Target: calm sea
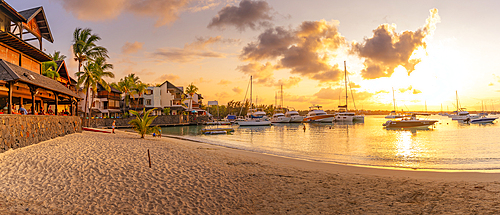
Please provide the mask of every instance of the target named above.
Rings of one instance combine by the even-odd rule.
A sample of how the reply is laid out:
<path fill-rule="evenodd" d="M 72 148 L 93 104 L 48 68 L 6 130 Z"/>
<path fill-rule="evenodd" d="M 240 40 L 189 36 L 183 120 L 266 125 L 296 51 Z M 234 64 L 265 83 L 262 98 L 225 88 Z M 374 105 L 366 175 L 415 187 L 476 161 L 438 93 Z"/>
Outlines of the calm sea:
<path fill-rule="evenodd" d="M 434 115 L 427 118 L 440 120 L 434 127 L 427 129 L 419 129 L 403 130 L 399 129 L 391 130 L 383 128 L 382 123 L 388 120 L 381 116 L 365 116 L 365 123 L 317 123 L 277 124 L 265 127 L 247 127 L 231 126 L 236 130 L 231 135 L 202 135 L 200 129 L 205 128 L 212 128 L 216 126 L 192 126 L 163 128 L 163 133 L 213 144 L 246 150 L 288 157 L 318 161 L 372 166 L 421 169 L 450 170 L 475 170 L 500 171 L 500 126 L 498 122 L 486 124 L 467 124 L 453 121 L 447 117 Z"/>

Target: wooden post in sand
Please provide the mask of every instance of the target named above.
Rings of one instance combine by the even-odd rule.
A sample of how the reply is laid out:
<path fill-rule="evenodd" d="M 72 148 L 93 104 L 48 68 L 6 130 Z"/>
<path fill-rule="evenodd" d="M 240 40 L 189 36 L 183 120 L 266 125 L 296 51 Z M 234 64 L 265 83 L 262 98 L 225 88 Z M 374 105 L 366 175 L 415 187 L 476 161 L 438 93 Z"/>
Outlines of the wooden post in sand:
<path fill-rule="evenodd" d="M 148 156 L 149 164 L 149 168 L 151 168 L 151 162 L 149 148 L 148 151 Z"/>

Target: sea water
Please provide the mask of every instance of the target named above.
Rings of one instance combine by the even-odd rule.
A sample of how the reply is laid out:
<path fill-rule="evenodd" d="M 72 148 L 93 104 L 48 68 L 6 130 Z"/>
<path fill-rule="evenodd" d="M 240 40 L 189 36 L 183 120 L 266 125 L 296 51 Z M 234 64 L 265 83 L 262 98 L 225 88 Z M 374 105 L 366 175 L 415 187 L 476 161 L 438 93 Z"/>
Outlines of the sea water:
<path fill-rule="evenodd" d="M 246 127 L 236 125 L 219 127 L 233 127 L 235 131 L 227 135 L 202 135 L 201 128 L 213 128 L 217 126 L 199 126 L 167 127 L 162 129 L 164 134 L 181 136 L 188 139 L 234 148 L 287 157 L 317 161 L 371 166 L 418 169 L 500 171 L 500 126 L 497 119 L 494 123 L 480 124 L 469 124 L 452 120 L 447 117 L 434 115 L 427 118 L 439 120 L 435 125 L 426 129 L 386 129 L 381 125 L 388 120 L 381 116 L 365 116 L 365 123 L 294 123 L 274 124 L 270 126 Z"/>

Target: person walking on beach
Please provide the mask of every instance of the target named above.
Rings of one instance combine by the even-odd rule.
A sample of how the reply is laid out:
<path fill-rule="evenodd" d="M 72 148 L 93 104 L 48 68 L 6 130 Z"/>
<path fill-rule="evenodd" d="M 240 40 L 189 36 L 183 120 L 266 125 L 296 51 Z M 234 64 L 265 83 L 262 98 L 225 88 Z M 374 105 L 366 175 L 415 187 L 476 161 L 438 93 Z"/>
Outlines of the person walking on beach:
<path fill-rule="evenodd" d="M 115 134 L 115 132 L 116 120 L 113 120 L 112 127 L 112 133 Z"/>

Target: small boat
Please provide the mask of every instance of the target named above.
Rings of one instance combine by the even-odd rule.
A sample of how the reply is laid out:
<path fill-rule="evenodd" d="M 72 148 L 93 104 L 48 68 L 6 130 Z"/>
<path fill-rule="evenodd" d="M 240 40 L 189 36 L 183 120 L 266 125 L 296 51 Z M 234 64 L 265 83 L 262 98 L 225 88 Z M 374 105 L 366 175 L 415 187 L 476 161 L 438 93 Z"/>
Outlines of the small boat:
<path fill-rule="evenodd" d="M 400 120 L 389 120 L 383 124 L 382 125 L 387 128 L 426 128 L 438 122 L 437 120 L 426 120 L 418 119 L 417 120 L 416 115 L 429 115 L 427 114 L 413 114 L 409 117 L 405 117 Z"/>
<path fill-rule="evenodd" d="M 303 121 L 306 122 L 325 122 L 329 123 L 333 122 L 335 115 L 333 114 L 328 114 L 320 108 L 322 108 L 322 106 L 316 105 L 314 107 L 314 105 L 308 108 L 310 108 L 309 114 L 308 112 L 307 116 L 306 116 Z"/>
<path fill-rule="evenodd" d="M 303 122 L 304 118 L 304 116 L 300 116 L 298 112 L 294 110 L 290 110 L 285 113 L 285 116 L 290 118 L 290 122 L 293 123 L 298 123 Z"/>
<path fill-rule="evenodd" d="M 478 118 L 472 119 L 470 118 L 466 120 L 469 121 L 471 123 L 491 123 L 497 119 L 499 118 L 495 117 L 489 117 L 483 116 Z"/>

